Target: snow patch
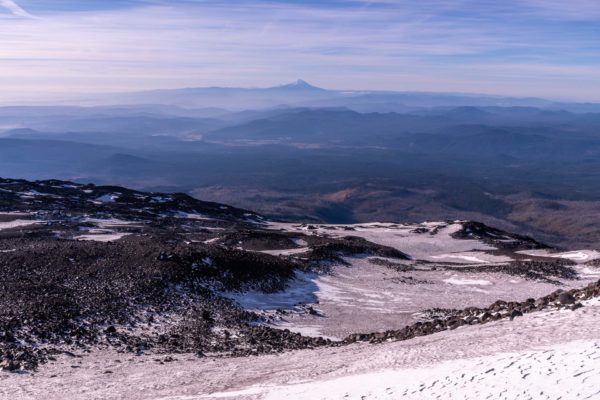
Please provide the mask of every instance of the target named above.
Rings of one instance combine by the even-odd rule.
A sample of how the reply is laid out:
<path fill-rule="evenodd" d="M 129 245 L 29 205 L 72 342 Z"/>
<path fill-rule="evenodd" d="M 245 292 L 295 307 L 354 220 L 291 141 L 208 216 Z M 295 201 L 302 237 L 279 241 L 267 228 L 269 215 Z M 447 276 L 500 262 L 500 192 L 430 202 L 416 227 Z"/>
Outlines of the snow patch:
<path fill-rule="evenodd" d="M 486 280 L 468 279 L 453 278 L 449 278 L 444 280 L 444 282 L 453 285 L 468 285 L 483 286 L 487 286 L 492 285 L 492 282 Z"/>
<path fill-rule="evenodd" d="M 295 279 L 290 282 L 288 286 L 284 291 L 272 293 L 266 293 L 258 291 L 252 291 L 240 293 L 238 292 L 225 292 L 223 295 L 237 302 L 241 306 L 246 309 L 253 310 L 265 310 L 288 309 L 294 308 L 300 303 L 314 303 L 316 299 L 315 293 L 317 289 L 315 282 L 317 278 L 318 274 L 297 272 Z"/>
<path fill-rule="evenodd" d="M 464 252 L 460 253 L 456 253 L 435 255 L 429 257 L 430 259 L 437 260 L 460 260 L 464 262 L 480 264 L 485 263 L 487 264 L 492 263 L 504 263 L 512 261 L 513 259 L 509 257 L 505 256 L 498 256 L 490 254 L 483 252 Z"/>
<path fill-rule="evenodd" d="M 419 224 L 370 223 L 351 225 L 313 225 L 309 226 L 289 223 L 268 223 L 271 229 L 297 233 L 309 233 L 340 238 L 347 236 L 356 236 L 377 244 L 394 248 L 410 256 L 414 259 L 428 259 L 432 256 L 454 253 L 467 252 L 475 250 L 495 250 L 496 248 L 480 241 L 473 239 L 456 239 L 451 235 L 461 230 L 463 226 L 459 220 L 453 223 L 439 222 L 427 222 Z"/>
<path fill-rule="evenodd" d="M 594 269 L 587 267 L 585 267 L 578 271 L 580 274 L 585 275 L 592 277 L 596 276 L 600 276 L 600 269 Z"/>
<path fill-rule="evenodd" d="M 302 248 L 285 249 L 269 250 L 262 250 L 259 252 L 263 253 L 278 256 L 284 256 L 298 254 L 304 253 L 310 250 L 310 248 L 308 247 L 304 247 Z"/>
<path fill-rule="evenodd" d="M 49 194 L 41 193 L 35 190 L 29 190 L 31 191 L 17 193 L 22 197 L 29 197 L 48 196 L 53 196 Z"/>
<path fill-rule="evenodd" d="M 194 220 L 215 220 L 215 219 L 199 213 L 189 213 L 181 211 L 176 211 L 173 216 L 177 218 L 191 219 Z"/>
<path fill-rule="evenodd" d="M 297 246 L 304 247 L 308 246 L 308 244 L 304 239 L 298 238 L 292 238 L 292 240 Z"/>
<path fill-rule="evenodd" d="M 43 221 L 33 220 L 22 220 L 18 219 L 13 221 L 5 222 L 0 222 L 0 231 L 3 230 L 11 229 L 19 227 L 34 225 L 43 223 Z"/>
<path fill-rule="evenodd" d="M 92 234 L 88 234 L 77 236 L 72 239 L 76 240 L 85 241 L 108 242 L 115 241 L 120 239 L 131 234 L 125 233 L 119 232 L 121 233 L 113 232 L 115 233 Z"/>
<path fill-rule="evenodd" d="M 526 250 L 516 252 L 518 253 L 531 256 L 540 257 L 560 258 L 565 259 L 571 260 L 578 263 L 582 263 L 595 260 L 600 258 L 600 252 L 593 250 L 584 250 L 572 251 L 556 253 L 552 253 L 547 250 Z"/>
<path fill-rule="evenodd" d="M 112 193 L 114 194 L 106 194 L 101 196 L 97 198 L 96 199 L 95 201 L 102 203 L 113 203 L 117 200 L 119 199 L 120 195 L 116 194 Z"/>
<path fill-rule="evenodd" d="M 130 226 L 134 225 L 139 224 L 139 221 L 130 221 L 113 218 L 106 219 L 90 218 L 85 218 L 82 222 L 91 223 L 96 225 L 101 228 L 108 228 L 115 227 Z"/>
<path fill-rule="evenodd" d="M 172 201 L 172 198 L 168 197 L 157 196 L 153 196 L 151 200 L 152 203 L 160 204 Z"/>

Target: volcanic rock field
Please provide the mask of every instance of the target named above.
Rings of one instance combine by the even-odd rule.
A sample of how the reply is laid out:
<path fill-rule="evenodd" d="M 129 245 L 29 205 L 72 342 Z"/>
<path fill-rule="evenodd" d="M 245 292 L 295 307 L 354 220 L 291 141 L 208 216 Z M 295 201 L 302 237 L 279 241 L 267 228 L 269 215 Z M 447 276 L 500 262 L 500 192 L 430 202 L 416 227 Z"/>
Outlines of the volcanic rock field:
<path fill-rule="evenodd" d="M 303 354 L 347 354 L 355 346 L 382 349 L 400 341 L 408 346 L 423 336 L 440 337 L 485 328 L 485 332 L 540 315 L 584 314 L 600 296 L 600 251 L 556 249 L 530 238 L 469 221 L 442 221 L 417 224 L 379 223 L 348 225 L 321 225 L 267 220 L 257 213 L 220 204 L 200 201 L 183 194 L 145 193 L 118 187 L 83 185 L 59 181 L 29 181 L 2 179 L 0 183 L 0 397 L 35 398 L 36 382 L 58 376 L 66 382 L 81 368 L 91 373 L 90 360 L 122 359 L 128 365 L 144 359 L 150 371 L 155 365 L 230 363 L 240 360 Z M 235 385 L 214 386 L 208 378 L 191 398 L 209 398 L 214 391 L 222 398 L 266 398 L 268 390 L 229 392 Z M 99 395 L 98 388 L 89 388 L 66 398 L 92 398 Z M 96 372 L 111 376 L 112 370 L 104 365 Z M 157 389 L 150 398 L 171 398 Z M 48 389 L 48 398 L 59 398 L 59 393 Z M 383 394 L 364 398 L 397 398 Z M 102 398 L 122 398 L 106 392 Z"/>

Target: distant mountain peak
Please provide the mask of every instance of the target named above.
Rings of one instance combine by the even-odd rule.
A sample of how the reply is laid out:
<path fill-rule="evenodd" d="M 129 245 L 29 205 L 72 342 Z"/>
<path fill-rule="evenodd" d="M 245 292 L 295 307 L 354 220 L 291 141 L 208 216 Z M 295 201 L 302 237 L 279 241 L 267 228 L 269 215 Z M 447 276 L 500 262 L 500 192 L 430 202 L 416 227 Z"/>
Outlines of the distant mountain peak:
<path fill-rule="evenodd" d="M 313 87 L 313 86 L 309 84 L 309 83 L 302 79 L 297 79 L 296 82 L 292 83 L 291 85 L 299 87 Z"/>
<path fill-rule="evenodd" d="M 295 82 L 276 87 L 276 88 L 283 89 L 304 90 L 312 90 L 321 91 L 326 90 L 315 86 L 314 86 L 302 79 L 297 79 Z"/>

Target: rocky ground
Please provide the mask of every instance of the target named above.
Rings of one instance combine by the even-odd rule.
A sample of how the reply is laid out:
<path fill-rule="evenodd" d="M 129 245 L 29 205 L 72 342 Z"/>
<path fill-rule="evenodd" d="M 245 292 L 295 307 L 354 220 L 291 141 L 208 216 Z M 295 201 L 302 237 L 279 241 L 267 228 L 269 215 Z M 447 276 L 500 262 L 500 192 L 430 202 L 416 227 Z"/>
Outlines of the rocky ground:
<path fill-rule="evenodd" d="M 400 259 L 408 258 L 399 251 L 358 238 L 324 239 L 311 238 L 307 258 L 280 257 L 255 250 L 295 246 L 295 236 L 269 230 L 259 215 L 219 204 L 200 202 L 185 195 L 140 193 L 122 188 L 85 186 L 55 181 L 35 182 L 5 180 L 0 182 L 0 271 L 2 290 L 0 296 L 0 368 L 10 371 L 33 370 L 65 351 L 95 348 L 112 348 L 125 352 L 190 353 L 200 356 L 213 353 L 231 356 L 280 352 L 289 349 L 329 345 L 330 341 L 319 337 L 313 338 L 261 325 L 261 317 L 221 295 L 223 291 L 242 292 L 252 290 L 267 292 L 282 291 L 300 271 L 324 271 L 326 264 L 340 260 L 341 255 L 364 253 Z M 244 241 L 246 249 L 238 245 Z"/>
<path fill-rule="evenodd" d="M 294 350 L 341 349 L 363 343 L 411 342 L 420 337 L 514 321 L 530 314 L 554 312 L 575 312 L 600 295 L 600 253 L 592 250 L 568 251 L 550 248 L 532 239 L 468 221 L 427 222 L 420 224 L 313 225 L 272 222 L 253 212 L 196 200 L 183 194 L 144 193 L 117 187 L 102 187 L 55 181 L 32 182 L 0 179 L 0 370 L 34 376 L 70 361 L 74 368 L 85 359 L 111 354 L 120 359 L 155 359 L 159 364 L 184 359 L 204 363 L 212 360 L 285 353 Z"/>

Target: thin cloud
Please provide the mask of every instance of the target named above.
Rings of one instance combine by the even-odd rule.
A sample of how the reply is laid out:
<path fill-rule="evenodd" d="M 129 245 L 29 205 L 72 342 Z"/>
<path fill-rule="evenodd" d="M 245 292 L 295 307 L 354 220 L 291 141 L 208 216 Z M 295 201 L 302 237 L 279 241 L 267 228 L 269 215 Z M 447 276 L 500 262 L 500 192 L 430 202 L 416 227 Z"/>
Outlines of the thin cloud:
<path fill-rule="evenodd" d="M 25 10 L 12 0 L 0 0 L 0 6 L 5 8 L 11 12 L 12 14 L 20 17 L 29 18 L 34 18 L 32 15 Z"/>
<path fill-rule="evenodd" d="M 3 89 L 2 101 L 19 96 L 55 93 L 137 90 L 157 88 L 200 86 L 270 86 L 300 77 L 319 85 L 342 89 L 386 89 L 440 91 L 465 91 L 557 97 L 577 96 L 582 99 L 600 100 L 600 79 L 599 34 L 584 24 L 556 21 L 554 16 L 529 4 L 513 8 L 470 0 L 406 2 L 387 0 L 373 0 L 367 8 L 365 3 L 351 0 L 321 3 L 292 1 L 232 0 L 183 1 L 137 0 L 135 6 L 94 9 L 49 10 L 35 6 L 44 19 L 4 18 L 0 27 L 0 85 Z M 6 7 L 6 0 L 0 0 L 0 6 Z"/>
<path fill-rule="evenodd" d="M 600 19 L 600 3 L 596 0 L 571 0 L 567 2 L 560 0 L 526 0 L 524 4 L 528 5 L 536 12 L 543 16 L 558 20 L 594 21 Z"/>

